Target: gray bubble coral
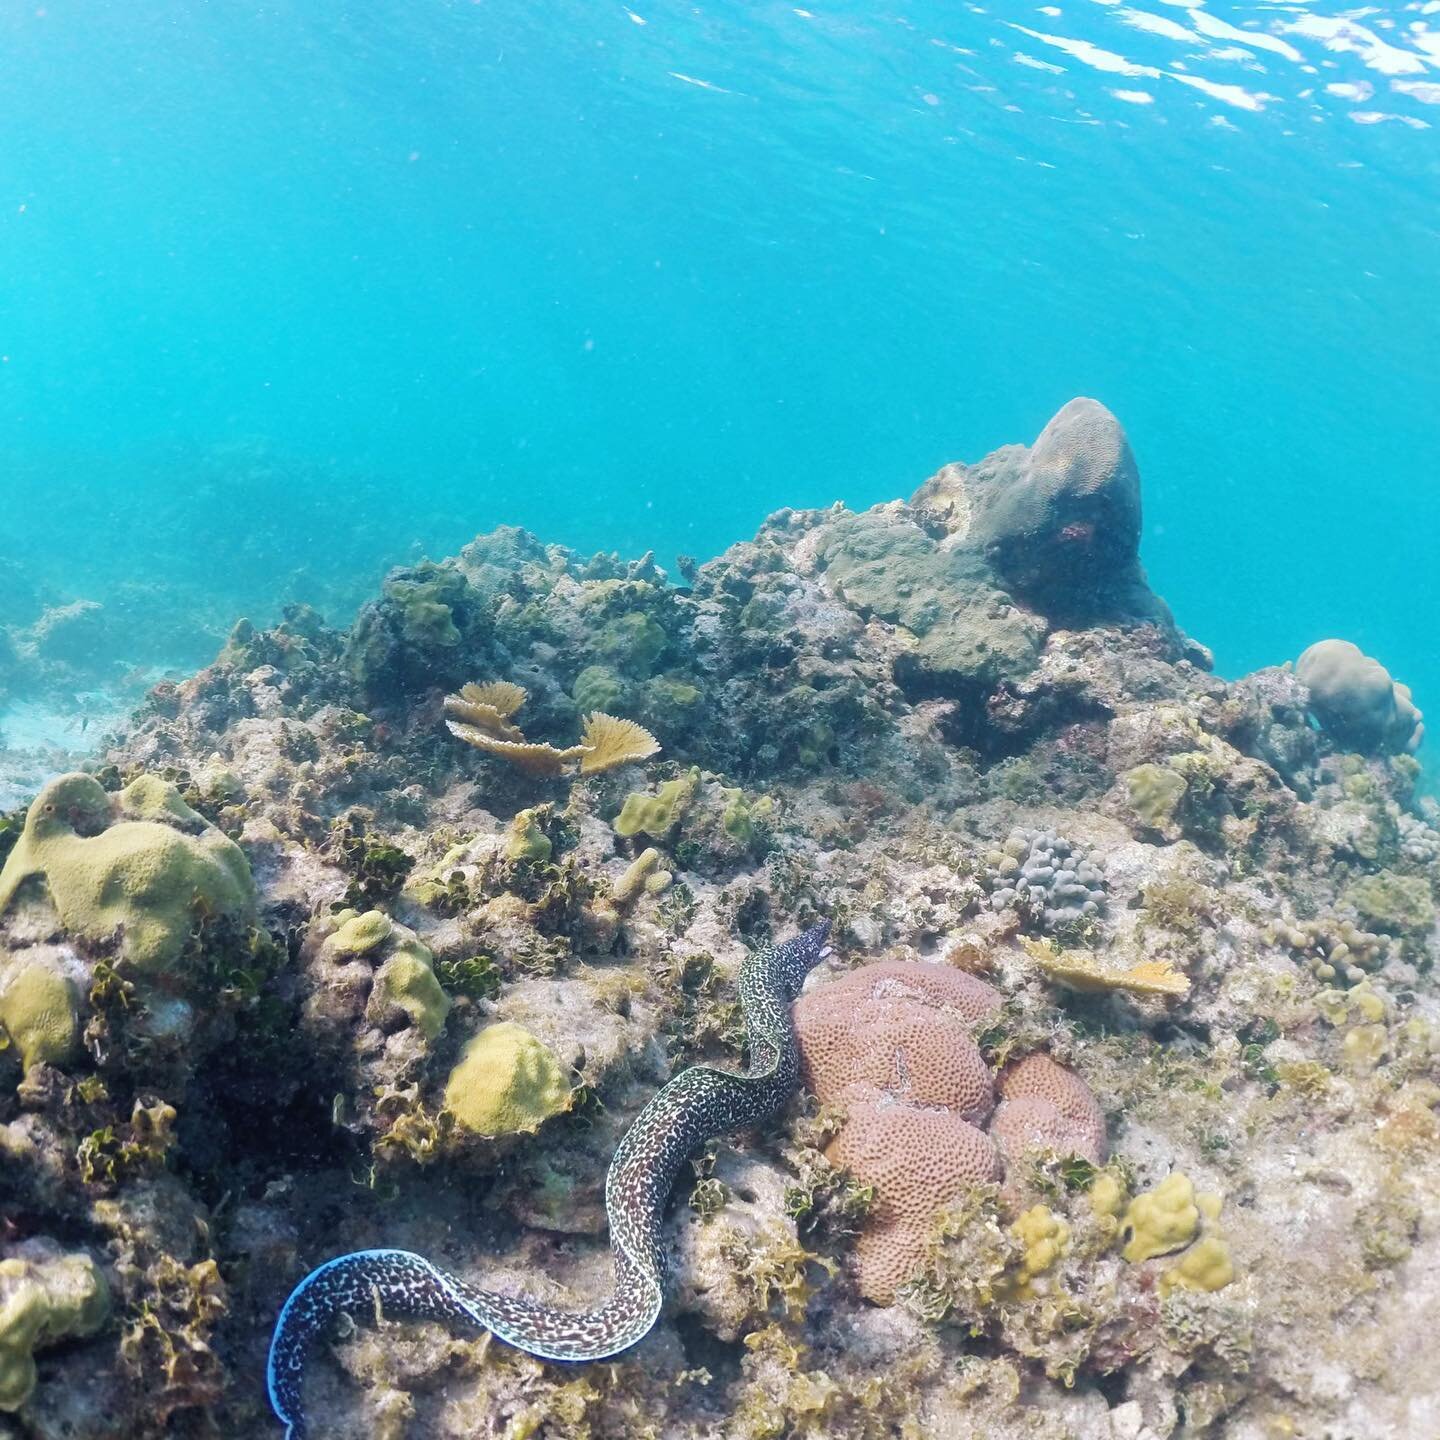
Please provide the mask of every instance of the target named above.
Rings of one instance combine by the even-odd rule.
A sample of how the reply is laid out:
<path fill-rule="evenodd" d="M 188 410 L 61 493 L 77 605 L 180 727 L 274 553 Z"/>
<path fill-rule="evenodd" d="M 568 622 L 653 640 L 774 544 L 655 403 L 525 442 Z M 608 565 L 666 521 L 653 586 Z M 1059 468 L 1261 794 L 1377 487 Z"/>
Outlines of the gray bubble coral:
<path fill-rule="evenodd" d="M 1414 752 L 1424 736 L 1423 715 L 1413 704 L 1409 687 L 1394 681 L 1384 666 L 1348 641 L 1328 638 L 1308 647 L 1296 663 L 1296 676 L 1309 690 L 1310 710 L 1323 730 L 1341 743 L 1365 752 Z"/>

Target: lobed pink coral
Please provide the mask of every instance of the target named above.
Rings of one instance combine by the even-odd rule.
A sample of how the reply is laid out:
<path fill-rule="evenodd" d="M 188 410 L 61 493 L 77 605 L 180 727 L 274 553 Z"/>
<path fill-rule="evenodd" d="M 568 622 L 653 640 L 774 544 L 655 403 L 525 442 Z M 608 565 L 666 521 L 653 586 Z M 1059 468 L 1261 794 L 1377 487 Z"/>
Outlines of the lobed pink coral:
<path fill-rule="evenodd" d="M 804 994 L 793 1008 L 806 1085 L 821 1101 L 844 1110 L 845 1123 L 828 1150 L 829 1159 L 875 1190 L 875 1206 L 855 1248 L 855 1270 L 862 1295 L 888 1305 L 921 1258 L 936 1215 L 974 1186 L 1003 1178 L 1004 1162 L 1013 1163 L 1027 1150 L 1040 1147 L 1101 1163 L 1105 1149 L 1104 1119 L 1094 1097 L 1080 1079 L 1043 1054 L 1029 1056 L 1007 1069 L 1000 1082 L 1001 1104 L 994 1112 L 994 1080 L 971 1032 L 999 1010 L 1000 993 L 973 974 L 933 964 L 889 961 L 864 967 Z"/>

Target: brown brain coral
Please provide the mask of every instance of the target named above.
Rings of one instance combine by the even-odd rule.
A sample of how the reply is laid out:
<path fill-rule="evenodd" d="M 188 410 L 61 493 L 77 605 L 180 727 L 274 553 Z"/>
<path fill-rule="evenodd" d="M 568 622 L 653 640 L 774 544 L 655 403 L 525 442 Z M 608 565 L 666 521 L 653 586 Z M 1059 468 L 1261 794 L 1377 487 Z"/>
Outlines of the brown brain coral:
<path fill-rule="evenodd" d="M 795 1006 L 794 1017 L 801 1048 L 806 1086 L 823 1102 L 835 1104 L 885 1095 L 919 1106 L 940 1106 L 981 1125 L 994 1106 L 990 1072 L 970 1033 L 973 1024 L 991 1015 L 1000 1005 L 999 993 L 984 981 L 964 972 L 924 963 L 884 962 L 860 969 L 804 995 Z"/>
<path fill-rule="evenodd" d="M 1105 1160 L 1107 1145 L 1104 1117 L 1096 1099 L 1084 1081 L 1045 1054 L 1031 1054 L 1007 1069 L 997 1082 L 1001 1099 L 992 1119 L 989 1131 L 1009 1165 L 1014 1165 L 1027 1150 L 1048 1149 L 1063 1155 L 1076 1155 L 1100 1165 Z"/>
<path fill-rule="evenodd" d="M 887 1305 L 922 1258 L 934 1217 L 973 1186 L 1002 1178 L 1003 1162 L 1038 1146 L 1100 1162 L 1105 1152 L 1104 1121 L 1098 1105 L 1082 1081 L 1044 1055 L 1033 1055 L 1008 1068 L 999 1088 L 1003 1099 L 986 1135 L 980 1128 L 995 1104 L 993 1078 L 971 1032 L 999 1009 L 1000 993 L 974 975 L 935 964 L 882 961 L 807 992 L 793 1008 L 806 1084 L 818 1098 L 843 1110 L 846 1121 L 827 1153 L 832 1161 L 875 1190 L 875 1206 L 855 1249 L 855 1270 L 862 1295 Z"/>
<path fill-rule="evenodd" d="M 859 1101 L 850 1107 L 845 1125 L 826 1153 L 831 1160 L 875 1188 L 875 1202 L 855 1246 L 855 1266 L 861 1294 L 878 1304 L 889 1304 L 922 1255 L 937 1211 L 976 1185 L 1001 1178 L 1000 1155 L 988 1136 L 955 1113 L 881 1101 Z"/>

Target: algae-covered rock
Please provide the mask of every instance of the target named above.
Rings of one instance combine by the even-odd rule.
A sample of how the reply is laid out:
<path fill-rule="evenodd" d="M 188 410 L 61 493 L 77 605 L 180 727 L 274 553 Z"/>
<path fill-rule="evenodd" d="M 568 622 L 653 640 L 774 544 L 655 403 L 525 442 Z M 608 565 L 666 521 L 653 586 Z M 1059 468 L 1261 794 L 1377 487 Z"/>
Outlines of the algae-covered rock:
<path fill-rule="evenodd" d="M 1435 921 L 1435 905 L 1429 882 L 1424 877 L 1399 875 L 1389 870 L 1364 876 L 1348 886 L 1343 898 L 1357 910 L 1362 919 L 1384 931 L 1400 934 L 1427 930 Z"/>
<path fill-rule="evenodd" d="M 1166 840 L 1178 839 L 1181 832 L 1176 816 L 1188 789 L 1186 778 L 1169 767 L 1153 763 L 1145 763 L 1130 770 L 1122 777 L 1130 807 L 1145 827 L 1157 832 Z"/>
<path fill-rule="evenodd" d="M 1140 477 L 1132 451 L 1118 419 L 1101 403 L 1083 396 L 1069 401 L 1046 425 L 1032 446 L 1006 445 L 973 465 L 948 464 L 913 495 L 911 504 L 940 519 L 957 543 L 983 556 L 1004 584 L 1048 615 L 1064 619 L 1125 618 L 1170 624 L 1167 607 L 1149 588 L 1138 560 L 1141 525 Z"/>
<path fill-rule="evenodd" d="M 593 643 L 593 649 L 607 665 L 642 678 L 649 676 L 669 641 L 665 630 L 649 615 L 641 611 L 632 611 L 610 621 L 600 630 Z"/>
<path fill-rule="evenodd" d="M 8 907 L 27 883 L 42 884 L 67 934 L 97 947 L 115 943 L 122 959 L 139 972 L 160 972 L 173 967 L 198 921 L 222 917 L 246 919 L 254 912 L 254 888 L 247 862 L 240 849 L 183 802 L 174 788 L 146 775 L 112 799 L 93 777 L 77 773 L 61 776 L 44 788 L 29 809 L 23 833 L 0 872 L 0 912 Z"/>
<path fill-rule="evenodd" d="M 568 1109 L 573 1098 L 570 1083 L 557 1058 L 542 1042 L 518 1024 L 503 1022 L 486 1027 L 467 1044 L 461 1058 L 448 1078 L 443 1104 L 465 1131 L 485 1137 L 534 1132 L 549 1118 Z"/>
<path fill-rule="evenodd" d="M 30 1242 L 0 1256 L 0 1412 L 17 1412 L 31 1396 L 37 1380 L 34 1351 L 67 1339 L 91 1336 L 103 1325 L 109 1310 L 109 1290 L 103 1275 L 92 1258 L 84 1253 L 66 1254 L 48 1242 Z"/>
<path fill-rule="evenodd" d="M 1016 606 L 996 584 L 983 559 L 968 550 L 944 550 L 917 525 L 903 515 L 883 509 L 841 519 L 828 528 L 824 551 L 828 579 L 845 601 L 867 615 L 901 626 L 915 637 L 914 648 L 897 661 L 896 677 L 908 690 L 945 694 L 1027 674 L 1035 665 L 1047 626 L 1039 617 Z"/>
<path fill-rule="evenodd" d="M 0 964 L 0 1036 L 5 1036 L 17 1048 L 24 1068 L 40 1063 L 59 1064 L 65 1061 L 74 1049 L 77 1036 L 77 1001 L 71 982 L 54 967 L 42 961 L 17 960 L 9 969 Z"/>

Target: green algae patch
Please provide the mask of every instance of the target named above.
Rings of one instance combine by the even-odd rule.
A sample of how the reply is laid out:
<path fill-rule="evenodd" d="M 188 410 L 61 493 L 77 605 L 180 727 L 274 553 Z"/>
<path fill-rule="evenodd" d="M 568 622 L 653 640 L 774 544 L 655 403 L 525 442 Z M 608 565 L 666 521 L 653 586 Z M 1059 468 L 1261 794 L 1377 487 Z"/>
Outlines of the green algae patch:
<path fill-rule="evenodd" d="M 0 1033 L 16 1047 L 24 1069 L 39 1063 L 59 1064 L 68 1059 L 75 1046 L 78 1025 L 76 997 L 69 981 L 51 966 L 38 960 L 20 966 L 0 983 Z"/>
<path fill-rule="evenodd" d="M 247 918 L 253 914 L 255 893 L 248 864 L 237 846 L 181 801 L 174 788 L 149 776 L 141 776 L 112 800 L 93 777 L 77 773 L 58 777 L 40 792 L 27 814 L 24 832 L 0 872 L 0 912 L 8 908 L 25 882 L 41 880 L 67 933 L 94 946 L 117 941 L 121 957 L 140 972 L 162 972 L 174 967 L 199 919 Z"/>
<path fill-rule="evenodd" d="M 103 1275 L 89 1255 L 78 1254 L 36 1259 L 16 1257 L 0 1259 L 0 1412 L 16 1412 L 34 1393 L 37 1377 L 33 1351 L 68 1338 L 89 1336 L 101 1328 L 109 1312 L 109 1291 Z"/>
<path fill-rule="evenodd" d="M 479 1136 L 489 1137 L 537 1131 L 546 1119 L 570 1109 L 573 1094 L 566 1073 L 553 1053 L 529 1031 L 512 1022 L 502 1022 L 485 1028 L 469 1042 L 447 1081 L 444 1104 L 462 1129 Z"/>

